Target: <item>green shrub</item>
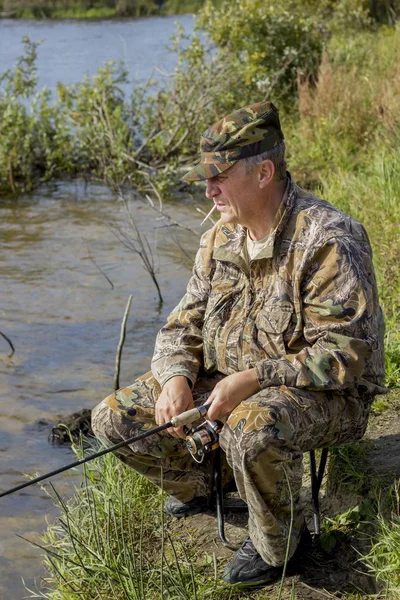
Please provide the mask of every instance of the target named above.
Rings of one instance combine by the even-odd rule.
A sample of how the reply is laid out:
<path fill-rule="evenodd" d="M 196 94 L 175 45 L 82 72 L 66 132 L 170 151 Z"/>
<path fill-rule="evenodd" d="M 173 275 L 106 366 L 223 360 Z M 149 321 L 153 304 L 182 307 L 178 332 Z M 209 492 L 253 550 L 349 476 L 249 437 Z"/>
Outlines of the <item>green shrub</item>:
<path fill-rule="evenodd" d="M 63 115 L 54 107 L 50 106 L 50 92 L 45 88 L 40 92 L 36 92 L 37 77 L 35 64 L 38 42 L 31 42 L 27 36 L 24 40 L 24 54 L 20 57 L 14 70 L 9 70 L 0 77 L 0 189 L 7 189 L 16 192 L 30 189 L 39 182 L 47 180 L 57 175 L 63 167 L 63 153 L 70 143 L 69 136 Z"/>
<path fill-rule="evenodd" d="M 127 74 L 122 65 L 110 61 L 100 68 L 92 78 L 86 76 L 82 82 L 74 85 L 65 86 L 59 82 L 57 89 L 58 99 L 54 107 L 62 114 L 70 132 L 71 140 L 71 152 L 68 158 L 72 169 L 84 173 L 91 173 L 107 181 L 116 181 L 123 182 L 130 170 L 129 155 L 133 149 L 135 137 L 135 133 L 132 122 L 132 113 L 130 108 L 125 102 L 124 95 L 120 87 L 127 82 Z"/>
<path fill-rule="evenodd" d="M 324 32 L 321 24 L 312 19 L 310 13 L 303 10 L 305 5 L 300 2 L 293 1 L 278 3 L 271 0 L 225 0 L 218 9 L 209 0 L 197 18 L 199 25 L 210 37 L 213 42 L 219 49 L 221 62 L 233 62 L 237 71 L 237 77 L 259 97 L 267 94 L 282 99 L 288 99 L 293 92 L 298 68 L 310 73 L 315 70 L 319 62 Z"/>

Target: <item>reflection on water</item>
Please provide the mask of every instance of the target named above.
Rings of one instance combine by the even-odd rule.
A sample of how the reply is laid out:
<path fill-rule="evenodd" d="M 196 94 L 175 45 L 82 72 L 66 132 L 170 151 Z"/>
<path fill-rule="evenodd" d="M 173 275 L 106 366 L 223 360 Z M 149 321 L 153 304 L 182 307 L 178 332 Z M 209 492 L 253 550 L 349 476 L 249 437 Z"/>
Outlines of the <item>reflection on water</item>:
<path fill-rule="evenodd" d="M 127 384 L 149 368 L 155 334 L 184 291 L 189 272 L 182 264 L 182 255 L 168 228 L 160 228 L 154 212 L 138 200 L 133 203 L 132 210 L 141 231 L 146 234 L 154 250 L 160 284 L 165 302 L 160 311 L 156 291 L 139 258 L 122 245 L 110 230 L 109 225 L 124 227 L 127 221 L 125 208 L 105 187 L 70 183 L 39 191 L 18 201 L 0 201 L 0 228 L 1 250 L 0 273 L 0 329 L 12 339 L 17 351 L 12 358 L 7 357 L 8 345 L 0 337 L 0 485 L 3 490 L 22 482 L 22 473 L 44 473 L 72 460 L 72 452 L 69 448 L 51 447 L 47 440 L 47 429 L 35 424 L 39 419 L 51 420 L 84 407 L 91 408 L 112 390 L 114 361 L 121 320 L 129 294 L 133 292 L 133 303 L 129 319 L 121 372 L 121 385 Z M 43 571 L 37 551 L 14 535 L 33 537 L 45 527 L 45 515 L 54 515 L 54 510 L 45 492 L 35 486 L 21 492 L 1 499 L 0 544 L 0 598 L 19 600 L 26 595 L 20 577 L 30 585 Z M 199 229 L 200 218 L 190 200 L 184 198 L 168 209 L 179 222 Z M 67 495 L 78 476 L 65 473 L 55 478 L 59 490 Z M 194 255 L 198 237 L 183 232 L 175 233 L 185 249 Z M 87 246 L 91 254 L 114 283 L 114 290 L 88 258 Z"/>

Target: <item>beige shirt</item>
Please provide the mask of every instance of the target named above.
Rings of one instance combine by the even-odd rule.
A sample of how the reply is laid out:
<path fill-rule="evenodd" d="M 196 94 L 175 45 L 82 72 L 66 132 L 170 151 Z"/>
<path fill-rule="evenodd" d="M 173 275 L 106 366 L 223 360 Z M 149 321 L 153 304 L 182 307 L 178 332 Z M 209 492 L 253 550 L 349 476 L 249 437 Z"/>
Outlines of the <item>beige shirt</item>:
<path fill-rule="evenodd" d="M 243 257 L 249 261 L 255 259 L 262 250 L 267 243 L 271 236 L 271 233 L 268 233 L 265 237 L 260 240 L 252 240 L 250 236 L 248 230 L 247 232 L 246 243 L 244 247 L 247 251 L 247 257 Z"/>

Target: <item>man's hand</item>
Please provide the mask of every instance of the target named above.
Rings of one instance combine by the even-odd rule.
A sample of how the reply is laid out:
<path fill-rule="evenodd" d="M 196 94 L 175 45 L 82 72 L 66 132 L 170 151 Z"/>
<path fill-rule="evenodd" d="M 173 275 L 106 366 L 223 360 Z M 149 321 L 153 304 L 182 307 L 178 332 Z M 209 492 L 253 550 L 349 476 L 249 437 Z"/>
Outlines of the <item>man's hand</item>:
<path fill-rule="evenodd" d="M 212 420 L 221 419 L 230 414 L 241 402 L 261 390 L 258 381 L 254 368 L 248 370 L 239 372 L 229 375 L 216 384 L 206 403 L 211 405 L 207 413 L 207 419 Z"/>
<path fill-rule="evenodd" d="M 155 406 L 155 418 L 157 425 L 161 425 L 167 423 L 175 416 L 194 407 L 192 392 L 187 379 L 183 376 L 175 376 L 166 382 L 158 399 Z M 176 437 L 185 438 L 186 437 L 183 431 L 183 426 L 175 428 L 170 428 L 167 430 L 171 436 Z"/>

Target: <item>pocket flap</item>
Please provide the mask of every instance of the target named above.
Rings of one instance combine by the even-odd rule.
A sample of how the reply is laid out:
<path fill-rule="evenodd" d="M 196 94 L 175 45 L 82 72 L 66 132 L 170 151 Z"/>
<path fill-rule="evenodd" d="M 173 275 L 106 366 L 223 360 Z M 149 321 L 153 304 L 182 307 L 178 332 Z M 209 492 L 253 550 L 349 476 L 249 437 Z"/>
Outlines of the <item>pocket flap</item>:
<path fill-rule="evenodd" d="M 288 328 L 293 312 L 293 306 L 288 302 L 283 302 L 278 304 L 263 305 L 256 319 L 256 324 L 258 328 L 268 333 L 272 333 L 276 334 L 283 333 Z"/>

